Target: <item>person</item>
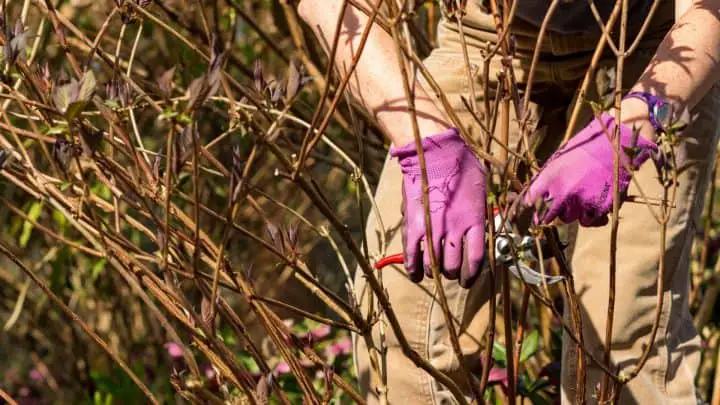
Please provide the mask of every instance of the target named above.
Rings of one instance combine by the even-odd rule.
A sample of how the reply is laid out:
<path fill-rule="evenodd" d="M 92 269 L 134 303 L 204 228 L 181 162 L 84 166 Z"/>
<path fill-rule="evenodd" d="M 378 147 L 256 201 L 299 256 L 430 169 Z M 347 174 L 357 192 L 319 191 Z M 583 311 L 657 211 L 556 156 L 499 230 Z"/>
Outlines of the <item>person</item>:
<path fill-rule="evenodd" d="M 626 48 L 636 41 L 645 20 L 653 16 L 623 67 L 621 117 L 617 122 L 612 111 L 596 118 L 587 101 L 601 99 L 594 85 L 582 96 L 580 117 L 571 131 L 576 135 L 561 146 L 577 94 L 602 34 L 597 16 L 605 23 L 617 2 L 610 0 L 595 0 L 596 15 L 585 0 L 559 1 L 541 42 L 537 37 L 551 0 L 518 0 L 511 29 L 514 52 L 510 64 L 523 97 L 534 50 L 541 47 L 526 115 L 536 146 L 536 155 L 543 166 L 522 196 L 527 206 L 544 199 L 547 208 L 535 220 L 542 225 L 561 221 L 575 226 L 570 265 L 580 306 L 585 347 L 602 360 L 608 307 L 611 227 L 608 223 L 614 201 L 612 189 L 614 151 L 604 129 L 613 135 L 618 125 L 621 145 L 636 149 L 632 156 L 621 153 L 619 218 L 614 318 L 610 345 L 612 363 L 618 372 L 628 374 L 637 363 L 650 338 L 656 313 L 659 262 L 664 257 L 664 298 L 654 346 L 640 374 L 618 393 L 620 404 L 697 404 L 694 382 L 702 346 L 689 311 L 689 257 L 716 151 L 720 102 L 717 83 L 720 72 L 720 0 L 661 0 L 654 10 L 652 0 L 628 0 Z M 405 270 L 385 271 L 384 284 L 410 346 L 468 390 L 460 366 L 452 349 L 442 311 L 433 294 L 434 283 L 425 276 L 428 266 L 418 155 L 395 43 L 390 35 L 376 24 L 371 28 L 349 89 L 375 116 L 392 143 L 376 192 L 376 201 L 388 234 L 387 246 L 380 246 L 377 223 L 372 213 L 366 231 L 370 253 L 377 259 L 382 252 L 404 251 Z M 486 166 L 475 158 L 429 83 L 410 69 L 417 120 L 428 172 L 431 205 L 432 243 L 443 276 L 442 285 L 459 329 L 463 363 L 470 369 L 477 369 L 488 320 L 490 293 L 488 274 L 482 271 L 485 247 Z M 452 13 L 444 13 L 438 27 L 437 45 L 423 63 L 445 95 L 462 128 L 478 138 L 483 134 L 464 101 L 474 95 L 478 106 L 493 96 L 504 61 L 499 53 L 490 59 L 488 75 L 483 74 L 483 51 L 494 47 L 499 39 L 488 0 L 467 0 L 461 22 L 469 65 L 465 60 L 459 25 Z M 657 158 L 657 135 L 666 129 L 662 106 L 690 113 L 691 118 L 682 133 L 681 154 L 690 164 L 679 174 L 674 204 L 667 226 L 665 250 L 661 251 L 662 228 L 646 204 L 625 201 L 628 195 L 639 195 L 639 186 L 648 198 L 663 199 L 663 189 L 652 161 Z M 387 397 L 390 403 L 435 404 L 456 403 L 449 391 L 405 357 L 393 332 L 387 329 Z M 331 44 L 344 3 L 340 0 L 301 0 L 298 12 L 324 45 Z M 369 20 L 367 14 L 349 5 L 344 12 L 335 63 L 345 71 L 360 48 L 363 30 Z M 562 403 L 576 403 L 577 351 L 566 332 L 563 338 L 561 390 Z M 379 402 L 381 385 L 372 379 L 365 341 L 355 338 L 355 353 L 360 385 L 370 404 Z M 598 390 L 603 373 L 597 365 L 587 361 L 586 403 L 598 403 Z M 596 71 L 606 75 L 617 61 L 610 51 L 604 53 Z M 509 141 L 512 149 L 522 135 L 516 118 L 511 120 Z M 356 287 L 364 310 L 368 306 L 363 277 L 358 270 Z M 484 79 L 490 79 L 488 95 L 482 93 Z M 617 43 L 618 21 L 612 35 Z M 570 310 L 563 313 L 568 323 Z"/>

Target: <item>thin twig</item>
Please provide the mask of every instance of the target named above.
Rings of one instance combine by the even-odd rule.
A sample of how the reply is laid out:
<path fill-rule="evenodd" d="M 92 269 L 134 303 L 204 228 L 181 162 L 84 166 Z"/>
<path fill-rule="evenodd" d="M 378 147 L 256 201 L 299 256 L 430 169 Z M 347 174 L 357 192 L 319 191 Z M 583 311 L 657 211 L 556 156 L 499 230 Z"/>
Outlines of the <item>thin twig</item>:
<path fill-rule="evenodd" d="M 0 253 L 2 253 L 22 270 L 45 294 L 63 313 L 80 327 L 102 350 L 106 352 L 111 359 L 124 371 L 133 382 L 143 393 L 150 403 L 159 405 L 160 403 L 145 384 L 135 374 L 125 362 L 115 354 L 105 342 L 76 314 L 51 291 L 40 278 L 39 278 L 16 257 L 4 243 L 0 240 Z"/>

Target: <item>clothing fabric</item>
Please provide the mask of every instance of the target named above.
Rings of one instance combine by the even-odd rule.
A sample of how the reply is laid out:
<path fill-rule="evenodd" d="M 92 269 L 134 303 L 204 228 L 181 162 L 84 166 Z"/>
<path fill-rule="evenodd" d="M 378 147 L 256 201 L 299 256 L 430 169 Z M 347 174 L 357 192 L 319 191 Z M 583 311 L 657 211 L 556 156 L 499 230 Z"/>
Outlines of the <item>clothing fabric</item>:
<path fill-rule="evenodd" d="M 591 6 L 587 0 L 560 0 L 554 13 L 549 21 L 548 28 L 551 32 L 566 34 L 589 33 L 597 34 L 601 32 L 598 22 L 592 13 Z M 540 27 L 553 0 L 517 0 L 516 16 L 536 26 Z M 646 14 L 651 4 L 651 0 L 630 0 L 628 13 L 630 25 L 636 27 Z M 597 12 L 603 21 L 607 21 L 616 2 L 612 0 L 600 0 L 594 2 Z"/>
<path fill-rule="evenodd" d="M 704 197 L 715 154 L 719 124 L 716 112 L 720 109 L 720 90 L 716 85 L 692 112 L 693 118 L 683 135 L 692 139 L 681 146 L 687 160 L 699 162 L 681 173 L 666 237 L 664 298 L 656 340 L 645 367 L 621 392 L 619 404 L 696 404 L 694 379 L 700 359 L 701 342 L 693 325 L 688 306 L 690 249 L 694 233 L 699 225 Z M 618 240 L 616 306 L 611 348 L 612 361 L 624 373 L 631 371 L 648 342 L 656 311 L 656 297 L 661 229 L 645 204 L 626 203 L 621 207 Z M 567 125 L 568 113 L 598 40 L 598 36 L 549 33 L 541 46 L 542 56 L 537 66 L 529 110 L 538 158 L 547 159 L 559 146 Z M 459 372 L 460 366 L 453 352 L 441 308 L 435 297 L 433 279 L 412 284 L 401 265 L 383 270 L 383 283 L 406 338 L 412 348 L 467 389 L 467 383 Z M 610 226 L 595 228 L 571 227 L 570 264 L 579 301 L 585 345 L 598 358 L 602 358 L 607 312 Z M 480 356 L 487 326 L 492 287 L 487 274 L 483 272 L 470 290 L 461 288 L 457 281 L 443 280 L 444 290 L 458 329 L 464 364 L 472 370 L 480 369 Z M 425 65 L 444 92 L 463 123 L 477 136 L 481 134 L 461 97 L 468 97 L 470 88 L 456 22 L 444 21 L 439 26 L 438 46 L 426 60 Z M 450 393 L 404 355 L 395 335 L 386 327 L 384 331 L 387 348 L 387 394 L 391 404 L 455 404 Z M 402 250 L 400 193 L 402 174 L 396 159 L 386 159 L 375 198 L 385 228 L 380 230 L 376 216 L 370 215 L 366 232 L 369 253 L 376 258 Z M 482 59 L 477 51 L 493 45 L 496 38 L 492 17 L 483 11 L 478 3 L 470 2 L 463 22 L 476 89 L 482 89 L 484 77 L 489 77 L 491 91 L 502 63 L 499 55 L 491 59 L 489 76 L 481 74 Z M 640 75 L 673 21 L 674 1 L 663 1 L 640 46 L 625 64 L 624 87 L 629 88 Z M 519 20 L 514 29 L 517 50 L 511 64 L 519 84 L 526 83 L 537 29 Z M 360 385 L 370 404 L 378 403 L 379 382 L 374 380 L 366 343 L 361 337 L 354 336 L 354 351 Z M 564 334 L 562 353 L 562 404 L 573 404 L 576 396 L 577 352 L 572 340 Z M 663 193 L 653 166 L 648 160 L 633 175 L 647 197 L 660 199 Z M 585 389 L 588 404 L 597 403 L 597 388 L 602 376 L 601 369 L 587 361 L 588 380 Z M 357 271 L 356 286 L 360 308 L 366 313 L 371 303 L 364 278 Z M 516 120 L 511 119 L 510 144 L 516 144 L 520 136 Z M 575 132 L 585 126 L 593 115 L 585 106 Z M 372 334 L 374 348 L 380 347 L 380 326 L 379 321 Z M 616 63 L 612 57 L 601 63 L 600 70 Z M 629 195 L 640 195 L 633 181 L 629 188 Z M 588 100 L 599 99 L 591 85 Z M 385 233 L 387 245 L 381 247 L 379 235 Z M 572 325 L 566 310 L 565 321 Z"/>

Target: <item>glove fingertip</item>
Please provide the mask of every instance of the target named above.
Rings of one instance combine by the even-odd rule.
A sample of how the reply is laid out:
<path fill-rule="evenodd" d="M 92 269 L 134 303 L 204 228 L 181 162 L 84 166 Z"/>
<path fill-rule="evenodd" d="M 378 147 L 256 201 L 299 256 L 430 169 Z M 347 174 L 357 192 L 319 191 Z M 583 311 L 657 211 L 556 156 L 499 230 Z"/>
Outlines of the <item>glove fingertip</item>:
<path fill-rule="evenodd" d="M 524 206 L 530 206 L 534 205 L 534 204 L 537 199 L 537 194 L 539 194 L 535 191 L 535 187 L 531 184 L 527 190 L 526 188 L 526 190 L 521 197 L 522 198 L 522 202 Z"/>
<path fill-rule="evenodd" d="M 422 260 L 422 254 L 418 241 L 418 243 L 411 248 L 406 252 L 405 259 L 405 265 L 406 271 L 410 280 L 415 283 L 419 283 L 423 279 Z"/>
<path fill-rule="evenodd" d="M 408 274 L 408 278 L 414 283 L 419 283 L 423 280 L 424 276 L 424 272 L 418 269 L 410 270 L 410 268 L 406 268 Z"/>
<path fill-rule="evenodd" d="M 607 214 L 597 217 L 587 225 L 584 226 L 591 227 L 602 227 L 608 224 L 609 222 L 609 216 Z"/>
<path fill-rule="evenodd" d="M 481 273 L 486 260 L 485 249 L 485 227 L 477 226 L 470 229 L 467 233 L 465 238 L 464 253 L 464 262 L 460 273 L 459 284 L 464 288 L 470 288 L 475 282 Z"/>
<path fill-rule="evenodd" d="M 463 254 L 463 236 L 458 236 L 456 237 L 451 237 L 446 240 L 443 249 L 443 267 L 445 276 L 450 280 L 455 280 L 459 278 L 462 264 Z"/>
<path fill-rule="evenodd" d="M 435 241 L 433 241 L 433 251 L 435 256 L 436 262 L 440 268 L 440 272 L 443 273 L 442 262 L 443 264 L 443 253 L 442 249 L 441 238 L 437 237 Z M 423 257 L 423 265 L 425 276 L 431 279 L 433 278 L 429 249 L 426 247 L 424 250 L 422 257 Z"/>
<path fill-rule="evenodd" d="M 539 226 L 541 222 L 539 216 L 537 212 L 535 212 L 532 219 L 533 225 L 538 226 Z"/>
<path fill-rule="evenodd" d="M 539 220 L 537 224 L 544 225 L 548 225 L 563 213 L 563 204 L 559 202 L 553 202 L 550 207 Z"/>
<path fill-rule="evenodd" d="M 461 287 L 467 289 L 471 288 L 482 273 L 483 268 L 486 266 L 486 258 L 484 254 L 480 260 L 475 260 L 469 261 L 467 266 L 468 270 L 467 272 L 463 271 L 460 273 L 459 283 Z"/>

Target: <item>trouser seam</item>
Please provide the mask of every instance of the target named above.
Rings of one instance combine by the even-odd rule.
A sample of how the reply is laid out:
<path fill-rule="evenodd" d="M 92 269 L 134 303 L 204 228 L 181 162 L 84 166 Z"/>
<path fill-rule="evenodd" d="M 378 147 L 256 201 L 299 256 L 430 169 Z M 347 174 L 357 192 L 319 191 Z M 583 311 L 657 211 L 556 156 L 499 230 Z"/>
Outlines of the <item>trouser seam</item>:
<path fill-rule="evenodd" d="M 461 333 L 463 319 L 462 318 L 469 293 L 469 289 L 461 289 L 458 294 L 458 297 L 454 300 L 454 304 L 451 308 L 451 317 L 458 317 L 458 327 L 456 330 L 459 338 Z M 427 324 L 426 345 L 428 352 L 428 359 L 430 356 L 430 340 L 431 320 L 436 302 L 435 297 L 437 293 L 435 290 L 435 294 L 430 296 L 429 307 L 427 313 Z M 462 359 L 458 359 L 452 346 L 451 338 L 448 331 L 447 337 L 441 343 L 450 346 L 450 361 L 447 368 L 450 370 L 460 369 Z M 437 403 L 437 392 L 446 389 L 434 380 L 429 383 L 432 403 Z M 453 318 L 450 322 L 454 322 Z"/>
<path fill-rule="evenodd" d="M 430 344 L 431 322 L 432 312 L 434 305 L 434 294 L 428 294 L 425 299 L 426 315 L 422 330 L 425 330 L 424 348 L 426 360 L 427 358 L 431 363 Z M 436 404 L 436 394 L 434 386 L 436 385 L 426 372 L 420 372 L 421 384 L 423 389 L 429 398 L 432 404 Z"/>
<path fill-rule="evenodd" d="M 458 323 L 456 330 L 458 338 L 459 339 L 462 333 L 463 323 L 464 309 L 466 305 L 467 298 L 469 294 L 469 289 L 462 288 L 459 293 L 455 303 L 455 307 L 453 313 L 450 314 L 454 317 L 457 317 Z M 453 359 L 453 365 L 455 365 L 455 361 L 460 362 L 463 360 L 459 359 L 454 354 Z M 447 338 L 450 339 L 449 333 Z M 461 363 L 456 366 L 460 367 Z"/>
<path fill-rule="evenodd" d="M 703 201 L 698 201 L 699 197 L 699 190 L 706 190 L 710 178 L 713 162 L 712 155 L 707 157 L 707 161 L 712 162 L 703 170 L 699 170 L 697 173 L 698 178 L 691 180 L 692 186 L 688 193 L 689 200 L 691 201 L 686 216 L 683 245 L 683 252 L 678 259 L 678 264 L 689 258 L 685 257 L 690 254 L 692 241 L 697 225 L 695 215 L 695 208 L 697 204 L 703 204 Z M 664 313 L 663 338 L 667 355 L 670 355 L 669 344 L 674 342 L 669 342 L 670 338 L 669 334 L 673 308 L 673 290 L 668 288 L 668 292 L 664 292 L 668 308 L 666 313 Z M 663 394 L 667 396 L 667 377 L 670 365 L 667 361 L 659 372 L 659 381 L 655 381 Z M 710 145 L 717 146 L 717 128 L 715 128 Z M 673 274 L 670 284 L 672 286 L 674 280 L 679 274 Z M 672 337 L 673 341 L 677 338 Z"/>
<path fill-rule="evenodd" d="M 658 328 L 658 336 L 662 336 L 662 347 L 657 347 L 657 357 L 661 359 L 663 354 L 666 360 L 671 354 L 670 347 L 671 342 L 669 334 L 670 330 L 670 322 L 674 305 L 673 300 L 673 290 L 669 287 L 668 290 L 663 292 L 664 296 L 664 306 L 663 311 Z M 661 367 L 655 372 L 655 383 L 658 389 L 663 395 L 667 395 L 667 377 L 669 370 L 671 361 L 664 360 Z M 692 218 L 688 218 L 688 223 L 686 224 L 685 235 L 682 242 L 683 252 L 678 259 L 678 263 L 682 262 L 688 253 L 690 248 L 688 244 L 692 242 L 692 222 L 694 222 Z M 691 199 L 692 203 L 691 208 L 697 203 L 696 199 L 698 187 L 694 186 L 689 194 L 693 197 Z M 669 284 L 671 288 L 677 274 L 674 274 Z M 661 349 L 665 352 L 661 354 Z"/>
<path fill-rule="evenodd" d="M 672 297 L 671 290 L 667 292 L 663 292 L 665 302 L 662 309 L 663 313 L 662 312 L 658 333 L 663 338 L 659 341 L 662 342 L 662 347 L 658 347 L 657 354 L 658 358 L 662 359 L 661 355 L 664 353 L 666 358 L 669 354 L 668 341 L 668 322 L 669 314 L 672 310 Z M 656 379 L 655 383 L 657 388 L 663 395 L 667 395 L 666 378 L 669 366 L 663 358 L 665 362 L 662 367 L 659 368 L 656 374 Z M 656 336 L 655 340 L 658 340 Z M 651 342 L 655 344 L 659 343 Z"/>

